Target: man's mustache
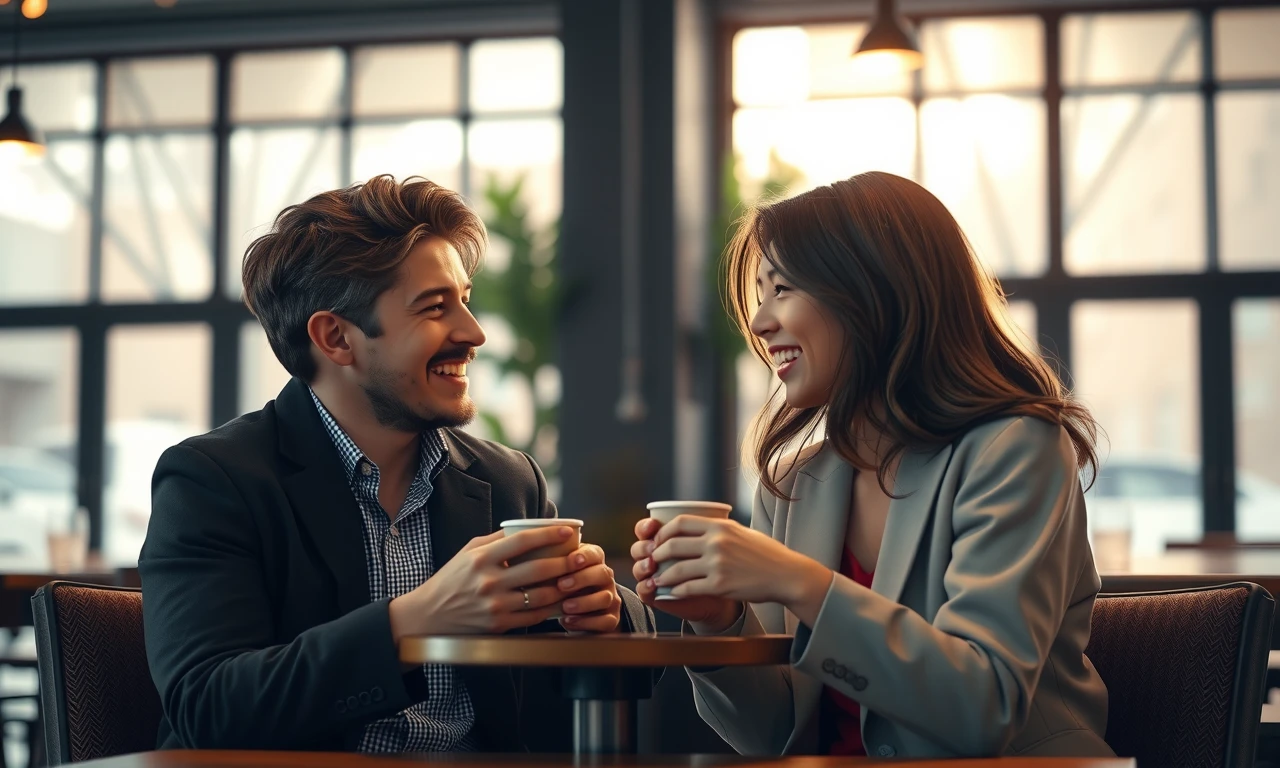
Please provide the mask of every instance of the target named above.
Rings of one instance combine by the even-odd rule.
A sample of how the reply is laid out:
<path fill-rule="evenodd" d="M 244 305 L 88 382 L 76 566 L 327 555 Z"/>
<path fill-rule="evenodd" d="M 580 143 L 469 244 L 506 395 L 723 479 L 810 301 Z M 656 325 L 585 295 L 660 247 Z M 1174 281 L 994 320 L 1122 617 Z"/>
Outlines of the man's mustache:
<path fill-rule="evenodd" d="M 475 347 L 466 346 L 464 347 L 456 347 L 439 353 L 430 361 L 429 366 L 434 366 L 447 363 L 461 363 L 468 364 L 474 361 L 477 355 Z"/>

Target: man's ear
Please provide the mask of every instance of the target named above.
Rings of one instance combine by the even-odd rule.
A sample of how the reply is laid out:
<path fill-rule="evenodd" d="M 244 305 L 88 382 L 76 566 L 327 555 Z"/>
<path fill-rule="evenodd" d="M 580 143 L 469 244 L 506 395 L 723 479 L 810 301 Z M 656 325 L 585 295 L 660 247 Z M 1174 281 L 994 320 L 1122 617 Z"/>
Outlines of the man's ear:
<path fill-rule="evenodd" d="M 314 347 L 334 364 L 343 367 L 349 366 L 355 363 L 351 335 L 361 332 L 352 323 L 330 311 L 318 311 L 311 316 L 307 323 L 307 333 Z"/>

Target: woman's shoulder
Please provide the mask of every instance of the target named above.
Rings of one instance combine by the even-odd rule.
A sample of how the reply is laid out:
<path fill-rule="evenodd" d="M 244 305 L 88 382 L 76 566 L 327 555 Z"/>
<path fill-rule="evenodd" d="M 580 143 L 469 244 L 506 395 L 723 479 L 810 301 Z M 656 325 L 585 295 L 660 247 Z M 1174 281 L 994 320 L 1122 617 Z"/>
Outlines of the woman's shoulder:
<path fill-rule="evenodd" d="M 1007 459 L 1066 461 L 1074 466 L 1076 459 L 1074 445 L 1067 430 L 1061 425 L 1033 416 L 1007 416 L 991 420 L 975 426 L 966 432 L 956 441 L 955 448 L 956 455 L 982 461 L 997 461 Z"/>
<path fill-rule="evenodd" d="M 824 439 L 783 455 L 770 468 L 770 476 L 782 491 L 789 493 L 800 473 L 813 475 L 817 473 L 819 479 L 825 479 L 820 476 L 828 472 L 827 459 L 834 455 L 834 451 L 828 447 L 828 441 Z"/>

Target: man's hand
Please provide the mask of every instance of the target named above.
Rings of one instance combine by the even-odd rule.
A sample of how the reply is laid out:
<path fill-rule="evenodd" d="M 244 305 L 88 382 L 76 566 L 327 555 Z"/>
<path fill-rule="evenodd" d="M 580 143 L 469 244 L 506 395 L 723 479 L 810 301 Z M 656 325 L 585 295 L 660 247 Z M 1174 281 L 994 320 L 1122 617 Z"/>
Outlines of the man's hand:
<path fill-rule="evenodd" d="M 621 600 L 618 594 L 613 570 L 606 564 L 603 550 L 596 545 L 586 544 L 567 557 L 568 565 L 574 570 L 557 581 L 557 588 L 567 596 L 562 605 L 563 616 L 560 620 L 561 626 L 568 630 L 601 633 L 615 632 L 620 622 Z"/>
<path fill-rule="evenodd" d="M 414 635 L 500 634 L 513 629 L 536 625 L 558 612 L 564 594 L 555 581 L 574 570 L 571 556 L 533 560 L 508 567 L 506 561 L 541 547 L 561 543 L 573 535 L 573 530 L 563 525 L 524 530 L 508 537 L 501 531 L 471 540 L 461 551 L 418 588 L 392 600 L 390 604 L 391 631 L 395 640 Z"/>

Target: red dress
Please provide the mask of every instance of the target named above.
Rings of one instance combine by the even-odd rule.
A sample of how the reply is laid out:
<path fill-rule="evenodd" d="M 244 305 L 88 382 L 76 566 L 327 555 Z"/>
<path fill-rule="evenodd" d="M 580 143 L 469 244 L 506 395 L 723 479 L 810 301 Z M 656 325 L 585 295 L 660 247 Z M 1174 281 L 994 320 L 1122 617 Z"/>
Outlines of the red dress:
<path fill-rule="evenodd" d="M 866 755 L 860 729 L 860 704 L 828 686 L 824 686 L 820 708 L 820 739 L 819 750 L 821 754 L 837 756 L 854 755 Z M 874 574 L 864 570 L 850 551 L 846 547 L 842 559 L 840 573 L 862 586 L 870 588 Z"/>

